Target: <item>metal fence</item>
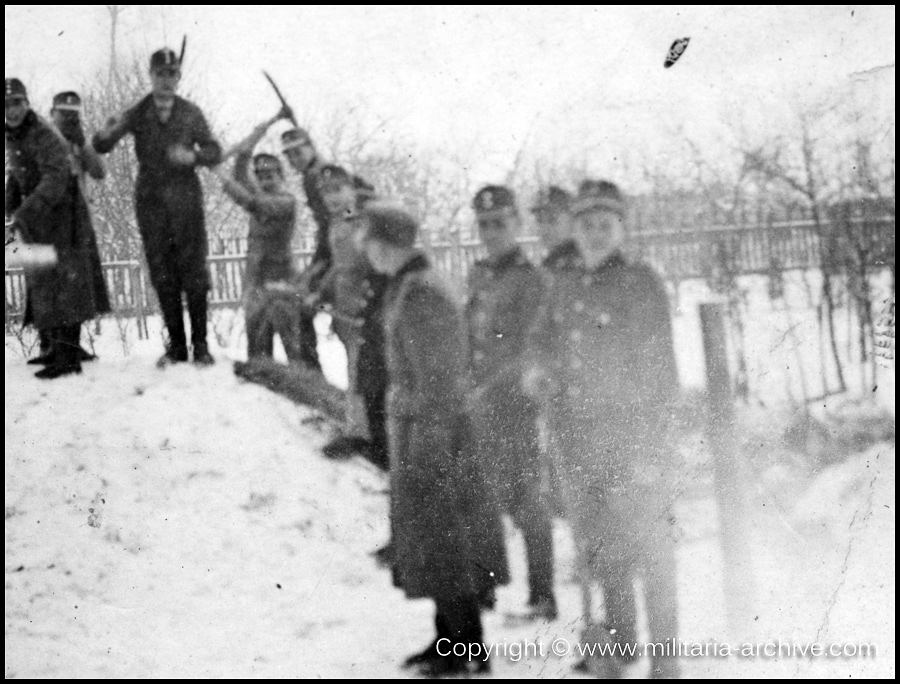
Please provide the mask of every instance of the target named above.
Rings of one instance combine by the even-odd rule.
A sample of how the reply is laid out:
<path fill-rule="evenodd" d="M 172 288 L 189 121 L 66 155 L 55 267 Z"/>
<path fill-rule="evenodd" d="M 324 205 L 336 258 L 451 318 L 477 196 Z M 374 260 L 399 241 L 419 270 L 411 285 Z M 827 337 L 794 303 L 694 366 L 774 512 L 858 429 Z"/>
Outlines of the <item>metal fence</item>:
<path fill-rule="evenodd" d="M 657 269 L 666 280 L 674 282 L 726 273 L 733 275 L 762 274 L 791 270 L 819 268 L 828 249 L 829 231 L 819 232 L 813 222 L 806 221 L 747 228 L 728 227 L 672 233 L 639 233 L 634 236 L 632 249 Z M 113 307 L 120 315 L 137 317 L 140 321 L 156 310 L 157 304 L 142 261 L 112 261 L 103 265 Z M 212 286 L 211 306 L 215 308 L 232 308 L 240 305 L 247 257 L 243 254 L 209 255 L 208 260 Z M 892 217 L 858 224 L 854 229 L 860 251 L 872 267 L 894 267 L 894 221 Z M 464 282 L 473 263 L 483 255 L 483 248 L 477 240 L 430 244 L 426 248 L 436 266 L 457 282 Z M 25 297 L 24 274 L 18 268 L 5 271 L 6 325 L 19 321 L 24 313 Z M 531 259 L 538 260 L 544 249 L 536 238 L 525 238 L 520 241 Z M 312 250 L 296 251 L 299 266 L 305 267 L 311 258 Z"/>

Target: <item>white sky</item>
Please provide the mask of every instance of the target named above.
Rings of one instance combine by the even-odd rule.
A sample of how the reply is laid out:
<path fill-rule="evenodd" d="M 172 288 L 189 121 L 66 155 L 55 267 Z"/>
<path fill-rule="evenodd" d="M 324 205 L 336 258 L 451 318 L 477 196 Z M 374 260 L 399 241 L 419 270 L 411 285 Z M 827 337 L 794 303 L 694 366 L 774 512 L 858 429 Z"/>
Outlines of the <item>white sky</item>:
<path fill-rule="evenodd" d="M 590 158 L 636 147 L 651 155 L 661 136 L 679 132 L 712 147 L 728 129 L 768 130 L 789 113 L 810 104 L 849 97 L 877 113 L 881 127 L 892 130 L 894 119 L 895 10 L 893 6 L 612 6 L 171 6 L 135 5 L 125 11 L 120 32 L 120 55 L 135 52 L 143 57 L 165 44 L 177 49 L 183 34 L 188 33 L 187 81 L 202 84 L 207 100 L 199 104 L 216 111 L 216 123 L 232 142 L 259 119 L 277 110 L 277 102 L 259 72 L 265 68 L 276 78 L 301 120 L 347 110 L 348 116 L 387 121 L 382 135 L 407 142 L 414 148 L 465 158 L 485 181 L 504 176 L 523 145 L 531 152 L 602 167 L 607 161 Z M 104 69 L 109 55 L 109 16 L 104 6 L 5 6 L 6 75 L 25 79 L 36 107 L 44 111 L 53 92 L 77 87 L 94 71 Z M 665 53 L 674 39 L 690 35 L 689 50 L 672 69 L 662 69 Z"/>

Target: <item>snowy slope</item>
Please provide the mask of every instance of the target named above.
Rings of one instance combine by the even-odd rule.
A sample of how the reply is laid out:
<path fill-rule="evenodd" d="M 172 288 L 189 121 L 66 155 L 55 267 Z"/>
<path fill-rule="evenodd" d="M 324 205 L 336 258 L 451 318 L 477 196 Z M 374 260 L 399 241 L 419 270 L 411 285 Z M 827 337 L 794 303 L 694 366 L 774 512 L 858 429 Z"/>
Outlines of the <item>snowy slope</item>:
<path fill-rule="evenodd" d="M 138 343 L 131 356 L 117 357 L 109 341 L 101 361 L 86 366 L 84 375 L 46 383 L 36 381 L 8 341 L 6 357 L 6 677 L 319 676 L 406 676 L 397 664 L 432 638 L 432 607 L 428 601 L 407 602 L 369 555 L 387 539 L 386 479 L 361 460 L 333 463 L 319 454 L 330 433 L 308 411 L 232 376 L 229 359 L 241 356 L 238 351 L 216 350 L 220 362 L 209 370 L 180 365 L 162 372 L 152 366 L 159 342 Z M 772 515 L 764 493 L 754 503 L 758 534 L 752 539 L 760 585 L 760 639 L 878 642 L 879 658 L 867 661 L 692 659 L 682 665 L 687 677 L 717 677 L 893 675 L 894 650 L 894 446 L 883 445 L 823 472 L 797 490 L 791 509 Z M 682 640 L 697 642 L 727 639 L 715 510 L 707 477 L 699 467 L 677 513 L 685 533 L 678 553 Z M 527 595 L 521 537 L 509 529 L 515 583 L 500 592 L 498 610 L 486 617 L 486 640 L 499 644 L 550 643 L 559 636 L 575 643 L 581 628 L 572 546 L 565 523 L 556 523 L 559 621 L 513 627 L 506 615 L 522 609 Z M 563 657 L 495 658 L 495 676 L 574 677 L 575 653 Z M 332 378 L 340 382 L 340 351 L 327 343 L 321 349 Z"/>

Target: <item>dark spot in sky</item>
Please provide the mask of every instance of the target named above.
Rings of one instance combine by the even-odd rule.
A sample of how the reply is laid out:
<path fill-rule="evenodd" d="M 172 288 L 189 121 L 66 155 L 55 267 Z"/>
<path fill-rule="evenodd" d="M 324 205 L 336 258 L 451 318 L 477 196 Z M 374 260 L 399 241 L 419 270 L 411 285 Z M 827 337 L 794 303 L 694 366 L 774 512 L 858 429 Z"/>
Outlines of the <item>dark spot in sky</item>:
<path fill-rule="evenodd" d="M 20 565 L 20 566 L 16 568 L 15 572 L 22 572 L 24 569 L 24 565 Z"/>
<path fill-rule="evenodd" d="M 276 584 L 276 586 L 278 589 L 282 589 L 282 585 L 280 584 Z"/>
<path fill-rule="evenodd" d="M 64 31 L 60 31 L 58 35 L 58 37 L 63 35 L 64 33 Z"/>

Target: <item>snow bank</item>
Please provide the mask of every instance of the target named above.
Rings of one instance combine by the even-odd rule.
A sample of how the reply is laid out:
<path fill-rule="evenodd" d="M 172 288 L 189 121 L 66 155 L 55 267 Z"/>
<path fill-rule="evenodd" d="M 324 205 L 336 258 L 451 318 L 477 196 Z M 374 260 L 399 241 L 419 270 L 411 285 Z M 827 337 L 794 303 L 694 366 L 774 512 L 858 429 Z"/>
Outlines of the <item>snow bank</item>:
<path fill-rule="evenodd" d="M 160 372 L 152 365 L 160 350 L 159 337 L 134 344 L 128 357 L 116 352 L 118 344 L 107 322 L 99 362 L 86 365 L 84 375 L 39 383 L 9 338 L 6 353 L 6 677 L 398 677 L 400 661 L 432 638 L 432 604 L 406 601 L 369 555 L 388 538 L 386 479 L 362 460 L 332 463 L 319 454 L 330 433 L 310 412 L 233 376 L 229 361 L 241 358 L 240 345 L 215 350 L 219 363 L 208 370 L 182 364 Z M 894 675 L 894 446 L 881 445 L 822 472 L 813 480 L 792 479 L 796 495 L 775 501 L 764 488 L 757 492 L 747 516 L 755 522 L 751 546 L 759 584 L 759 639 L 875 642 L 879 657 L 865 660 L 694 658 L 682 661 L 688 677 L 865 676 Z M 688 445 L 692 473 L 676 512 L 681 528 L 678 575 L 682 641 L 700 644 L 728 639 L 715 505 L 701 442 Z M 508 528 L 514 583 L 500 591 L 497 611 L 486 615 L 486 640 L 500 645 L 551 644 L 560 637 L 575 645 L 582 628 L 572 543 L 565 522 L 556 521 L 558 621 L 514 626 L 507 614 L 523 610 L 527 594 L 521 536 Z M 510 652 L 492 661 L 495 677 L 572 677 L 577 655 L 514 658 Z M 332 381 L 341 382 L 342 349 L 323 336 L 320 351 Z M 630 675 L 646 674 L 643 662 Z"/>

